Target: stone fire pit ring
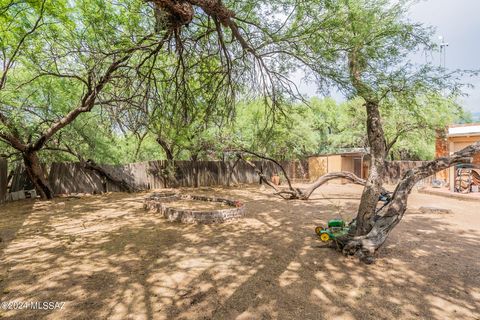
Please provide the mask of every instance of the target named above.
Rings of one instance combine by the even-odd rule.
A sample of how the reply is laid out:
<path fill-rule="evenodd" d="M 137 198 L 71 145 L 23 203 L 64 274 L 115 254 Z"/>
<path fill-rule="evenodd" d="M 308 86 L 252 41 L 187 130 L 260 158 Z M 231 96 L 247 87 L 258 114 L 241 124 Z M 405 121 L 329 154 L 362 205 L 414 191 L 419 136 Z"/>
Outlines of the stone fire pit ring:
<path fill-rule="evenodd" d="M 245 215 L 245 210 L 244 203 L 228 199 L 207 196 L 195 195 L 184 195 L 173 192 L 155 192 L 145 198 L 144 207 L 147 210 L 160 213 L 163 217 L 172 222 L 209 224 L 214 223 L 222 223 L 226 221 L 240 218 Z M 212 202 L 219 202 L 230 207 L 216 210 L 200 210 L 192 209 L 176 208 L 169 206 L 169 202 L 180 201 L 182 200 L 194 200 Z"/>

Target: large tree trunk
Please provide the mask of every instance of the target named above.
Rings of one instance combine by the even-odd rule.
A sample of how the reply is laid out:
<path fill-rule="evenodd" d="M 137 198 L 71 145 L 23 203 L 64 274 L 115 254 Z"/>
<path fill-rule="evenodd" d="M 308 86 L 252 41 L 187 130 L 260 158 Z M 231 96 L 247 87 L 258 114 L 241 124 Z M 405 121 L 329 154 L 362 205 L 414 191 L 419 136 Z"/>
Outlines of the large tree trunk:
<path fill-rule="evenodd" d="M 34 185 L 37 191 L 42 199 L 52 199 L 54 194 L 50 187 L 43 168 L 38 158 L 37 152 L 28 150 L 22 154 L 27 174 Z"/>
<path fill-rule="evenodd" d="M 375 212 L 379 196 L 383 190 L 382 184 L 384 175 L 385 157 L 385 141 L 378 104 L 376 102 L 368 101 L 365 104 L 367 112 L 367 134 L 370 147 L 370 164 L 369 175 L 362 194 L 360 205 L 358 209 L 356 221 L 357 221 L 355 235 L 363 235 L 369 232 L 372 226 L 371 220 Z"/>

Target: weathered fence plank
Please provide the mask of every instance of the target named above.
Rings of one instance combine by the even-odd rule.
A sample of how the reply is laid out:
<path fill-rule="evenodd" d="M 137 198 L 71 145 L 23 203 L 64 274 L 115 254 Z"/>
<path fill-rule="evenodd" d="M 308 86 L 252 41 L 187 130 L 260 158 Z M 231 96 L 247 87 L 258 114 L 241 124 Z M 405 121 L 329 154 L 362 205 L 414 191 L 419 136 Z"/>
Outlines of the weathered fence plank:
<path fill-rule="evenodd" d="M 49 183 L 52 189 L 55 194 L 82 193 L 98 194 L 107 191 L 105 183 L 100 176 L 96 172 L 86 169 L 81 163 L 53 163 L 50 170 L 49 179 Z"/>
<path fill-rule="evenodd" d="M 12 192 L 17 192 L 25 190 L 31 190 L 35 188 L 33 184 L 29 178 L 24 166 L 23 165 L 19 165 L 15 168 L 14 173 L 11 185 L 9 192 L 14 193 Z"/>

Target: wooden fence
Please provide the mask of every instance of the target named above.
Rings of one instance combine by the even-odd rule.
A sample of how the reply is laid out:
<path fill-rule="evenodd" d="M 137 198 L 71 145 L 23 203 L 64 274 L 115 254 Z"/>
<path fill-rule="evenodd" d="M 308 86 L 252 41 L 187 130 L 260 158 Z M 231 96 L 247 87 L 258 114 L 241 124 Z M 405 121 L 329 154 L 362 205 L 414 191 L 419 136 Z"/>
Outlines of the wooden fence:
<path fill-rule="evenodd" d="M 25 190 L 31 190 L 35 188 L 33 184 L 28 176 L 24 166 L 21 164 L 16 167 L 13 173 L 12 179 L 10 184 L 10 188 L 9 192 L 19 192 Z M 47 169 L 45 165 L 43 169 Z"/>
<path fill-rule="evenodd" d="M 195 162 L 189 161 L 176 161 L 172 164 L 164 160 L 160 160 L 121 165 L 98 165 L 105 171 L 117 180 L 123 180 L 136 189 L 143 190 L 178 187 L 226 186 L 230 185 L 259 183 L 259 177 L 253 168 L 243 161 L 199 161 Z M 87 168 L 82 163 L 53 163 L 48 170 L 49 174 L 48 179 L 54 194 L 89 193 L 94 194 L 121 191 L 120 187 L 104 178 L 97 172 Z M 398 183 L 407 170 L 426 163 L 421 161 L 393 161 L 388 163 L 386 170 L 385 183 L 394 184 Z M 309 169 L 307 161 L 297 161 L 281 162 L 290 178 L 296 182 L 307 182 L 309 177 Z M 33 186 L 26 175 L 23 167 L 19 166 L 15 170 L 9 192 L 15 192 L 32 189 Z M 7 165 L 5 159 L 0 159 L 0 202 L 4 201 L 7 193 Z M 281 172 L 274 163 L 267 161 L 253 161 L 258 168 L 268 177 Z M 421 184 L 430 183 L 433 177 L 429 177 L 421 182 Z"/>
<path fill-rule="evenodd" d="M 173 164 L 163 160 L 121 165 L 100 165 L 100 167 L 116 179 L 125 181 L 137 189 L 142 190 L 176 187 L 224 186 L 238 184 L 250 184 L 259 182 L 259 177 L 249 165 L 243 162 L 227 161 L 175 161 Z M 113 183 L 103 178 L 96 172 L 79 163 L 53 163 L 50 169 L 49 182 L 55 194 L 84 193 L 96 193 L 121 191 L 119 187 Z M 297 161 L 282 163 L 288 174 L 294 179 L 300 180 L 308 178 L 308 170 Z M 259 170 L 260 168 L 268 177 L 279 171 L 276 165 L 268 161 L 253 161 Z"/>
<path fill-rule="evenodd" d="M 7 181 L 8 171 L 7 160 L 3 158 L 0 158 L 0 203 L 2 203 L 6 201 L 7 193 Z"/>

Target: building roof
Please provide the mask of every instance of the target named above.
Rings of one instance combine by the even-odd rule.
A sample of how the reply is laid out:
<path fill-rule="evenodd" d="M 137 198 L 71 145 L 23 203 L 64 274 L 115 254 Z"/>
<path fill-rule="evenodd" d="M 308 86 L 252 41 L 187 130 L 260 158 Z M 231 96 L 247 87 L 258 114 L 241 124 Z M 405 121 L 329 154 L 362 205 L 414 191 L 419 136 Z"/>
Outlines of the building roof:
<path fill-rule="evenodd" d="M 309 156 L 310 157 L 332 156 L 334 155 L 349 156 L 361 156 L 369 153 L 369 148 L 341 148 L 336 151 L 336 152 L 320 154 L 317 154 Z"/>
<path fill-rule="evenodd" d="M 473 136 L 480 135 L 480 123 L 473 123 L 469 124 L 457 124 L 449 126 L 448 131 L 448 135 L 449 137 L 462 136 Z"/>

